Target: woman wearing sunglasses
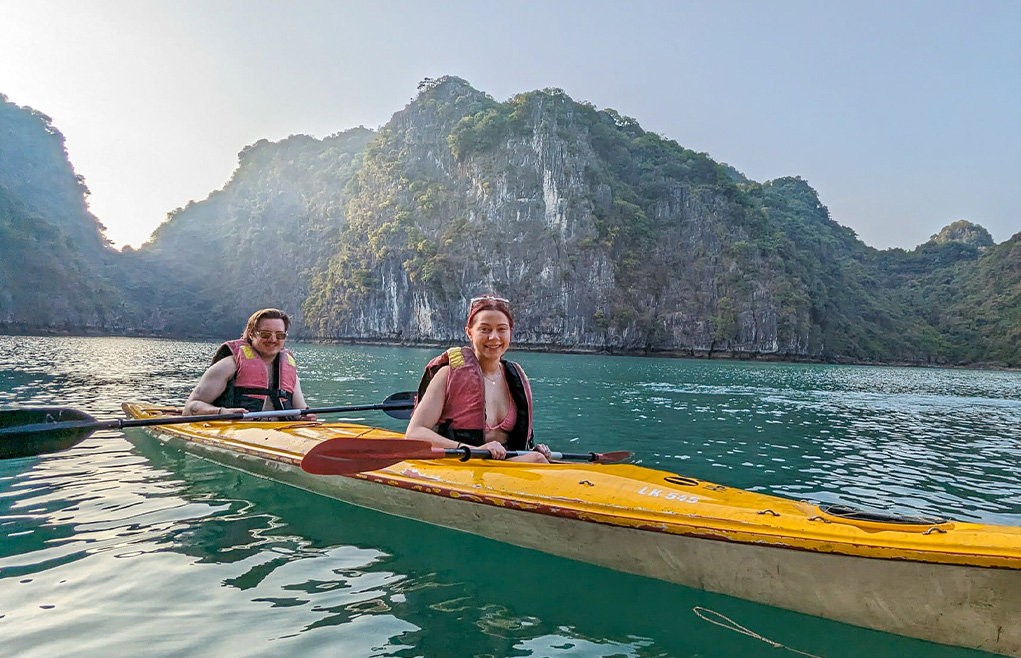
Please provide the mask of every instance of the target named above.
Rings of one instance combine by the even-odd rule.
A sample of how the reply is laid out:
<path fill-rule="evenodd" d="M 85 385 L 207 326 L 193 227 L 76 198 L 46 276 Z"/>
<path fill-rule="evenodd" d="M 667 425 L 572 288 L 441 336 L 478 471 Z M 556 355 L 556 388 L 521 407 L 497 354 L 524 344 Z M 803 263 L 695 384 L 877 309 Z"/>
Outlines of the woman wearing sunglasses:
<path fill-rule="evenodd" d="M 284 347 L 290 322 L 287 313 L 277 309 L 261 309 L 250 317 L 240 339 L 224 342 L 213 357 L 213 363 L 205 372 L 185 404 L 183 415 L 196 415 L 234 413 L 280 409 L 307 408 L 301 389 L 293 354 Z M 303 417 L 315 420 L 314 416 Z"/>
<path fill-rule="evenodd" d="M 513 320 L 508 300 L 489 295 L 471 299 L 465 330 L 471 346 L 450 348 L 427 365 L 418 390 L 418 402 L 406 432 L 406 438 L 427 440 L 439 447 L 452 448 L 468 445 L 490 451 L 494 459 L 506 459 L 507 450 L 535 450 L 512 460 L 547 463 L 551 451 L 544 445 L 534 445 L 532 433 L 532 396 L 528 379 L 520 366 L 503 358 L 510 345 Z"/>

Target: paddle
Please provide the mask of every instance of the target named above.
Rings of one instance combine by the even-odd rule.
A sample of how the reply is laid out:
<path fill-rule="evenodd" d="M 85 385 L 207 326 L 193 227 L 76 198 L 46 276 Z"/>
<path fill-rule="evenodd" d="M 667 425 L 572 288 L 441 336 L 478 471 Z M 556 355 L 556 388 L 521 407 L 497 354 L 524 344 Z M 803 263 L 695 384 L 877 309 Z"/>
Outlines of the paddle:
<path fill-rule="evenodd" d="M 471 459 L 492 459 L 488 450 L 476 450 L 466 446 L 454 449 L 437 448 L 427 441 L 404 439 L 377 439 L 337 438 L 321 442 L 308 451 L 301 462 L 302 469 L 310 473 L 322 475 L 346 475 L 385 468 L 401 461 L 454 458 L 464 461 Z M 596 463 L 616 463 L 630 459 L 633 453 L 626 451 L 615 451 L 606 453 L 572 453 L 552 452 L 551 459 L 559 460 L 586 461 Z M 530 451 L 507 451 L 507 458 L 528 454 Z"/>
<path fill-rule="evenodd" d="M 98 430 L 131 427 L 179 424 L 214 421 L 251 420 L 263 418 L 298 417 L 314 414 L 341 413 L 371 410 L 381 410 L 392 417 L 405 420 L 410 418 L 415 392 L 397 392 L 380 403 L 317 408 L 187 416 L 176 416 L 167 418 L 98 420 L 84 412 L 66 408 L 39 408 L 0 410 L 0 460 L 45 454 L 70 448 Z"/>

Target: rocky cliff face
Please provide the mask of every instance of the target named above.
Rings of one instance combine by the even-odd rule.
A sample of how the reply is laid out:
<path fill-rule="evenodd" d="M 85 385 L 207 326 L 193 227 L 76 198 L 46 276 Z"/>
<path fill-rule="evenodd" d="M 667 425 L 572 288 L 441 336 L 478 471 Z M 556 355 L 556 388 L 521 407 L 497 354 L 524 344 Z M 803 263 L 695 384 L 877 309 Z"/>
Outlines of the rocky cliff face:
<path fill-rule="evenodd" d="M 461 339 L 469 298 L 485 291 L 510 297 L 517 312 L 515 338 L 519 344 L 580 349 L 620 348 L 701 352 L 732 350 L 753 353 L 806 353 L 808 306 L 780 311 L 770 282 L 779 276 L 750 242 L 762 231 L 764 217 L 740 204 L 740 193 L 726 171 L 706 157 L 692 153 L 641 130 L 633 120 L 576 103 L 558 90 L 531 93 L 500 105 L 455 77 L 427 83 L 420 97 L 393 118 L 367 152 L 342 239 L 342 250 L 318 284 L 320 295 L 305 305 L 313 333 L 340 338 L 446 342 Z"/>
<path fill-rule="evenodd" d="M 557 88 L 521 94 L 501 103 L 454 77 L 424 81 L 418 96 L 377 133 L 359 127 L 320 140 L 300 134 L 273 144 L 264 140 L 242 150 L 237 171 L 223 189 L 173 212 L 144 248 L 113 253 L 85 202 L 86 188 L 68 163 L 61 136 L 43 114 L 0 101 L 0 330 L 163 334 L 170 336 L 234 336 L 254 308 L 274 305 L 292 313 L 296 336 L 412 344 L 461 342 L 469 298 L 489 291 L 512 299 L 516 315 L 515 342 L 537 348 L 735 356 L 760 355 L 845 361 L 1021 364 L 1018 334 L 1017 238 L 996 246 L 984 228 L 958 221 L 913 251 L 871 249 L 832 219 L 813 188 L 796 176 L 757 184 L 730 167 L 643 130 L 636 120 L 574 101 Z"/>
<path fill-rule="evenodd" d="M 945 227 L 937 234 L 931 236 L 930 242 L 936 244 L 957 243 L 974 246 L 982 252 L 995 244 L 991 236 L 986 229 L 966 220 L 958 220 Z"/>

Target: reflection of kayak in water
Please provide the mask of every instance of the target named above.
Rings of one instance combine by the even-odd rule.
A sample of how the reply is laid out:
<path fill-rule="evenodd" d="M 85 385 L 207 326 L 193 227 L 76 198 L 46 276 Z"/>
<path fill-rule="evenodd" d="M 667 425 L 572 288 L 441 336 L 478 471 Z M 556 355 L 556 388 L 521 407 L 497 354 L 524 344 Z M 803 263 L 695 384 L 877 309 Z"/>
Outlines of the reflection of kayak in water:
<path fill-rule="evenodd" d="M 585 562 L 871 628 L 932 641 L 1021 657 L 1021 529 L 934 519 L 881 516 L 835 507 L 824 507 L 736 489 L 628 464 L 566 464 L 544 465 L 449 459 L 403 461 L 378 470 L 346 476 L 309 474 L 300 467 L 306 453 L 327 438 L 394 439 L 399 433 L 349 423 L 271 422 L 226 422 L 167 425 L 148 428 L 164 440 L 222 463 L 350 503 Z M 125 403 L 124 410 L 135 419 L 177 414 L 175 409 Z"/>

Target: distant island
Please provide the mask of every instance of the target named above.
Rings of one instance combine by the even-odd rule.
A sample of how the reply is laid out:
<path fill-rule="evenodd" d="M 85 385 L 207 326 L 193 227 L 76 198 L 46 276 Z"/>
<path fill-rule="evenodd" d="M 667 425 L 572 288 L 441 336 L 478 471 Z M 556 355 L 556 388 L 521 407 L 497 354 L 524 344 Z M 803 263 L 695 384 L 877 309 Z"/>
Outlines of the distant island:
<path fill-rule="evenodd" d="M 797 176 L 756 183 L 729 166 L 642 129 L 637 120 L 572 99 L 560 88 L 526 92 L 500 103 L 454 75 L 421 82 L 418 95 L 378 131 L 357 127 L 320 139 L 298 134 L 274 143 L 262 140 L 241 150 L 237 170 L 223 188 L 172 212 L 142 248 L 115 251 L 87 206 L 88 188 L 69 163 L 62 135 L 47 115 L 0 98 L 0 320 L 1 332 L 231 337 L 253 308 L 276 305 L 294 315 L 293 335 L 308 339 L 426 346 L 460 342 L 468 298 L 493 291 L 514 301 L 516 345 L 542 350 L 831 362 L 1021 367 L 1021 233 L 998 245 L 983 227 L 960 219 L 913 250 L 875 250 L 833 219 L 813 188 Z"/>

